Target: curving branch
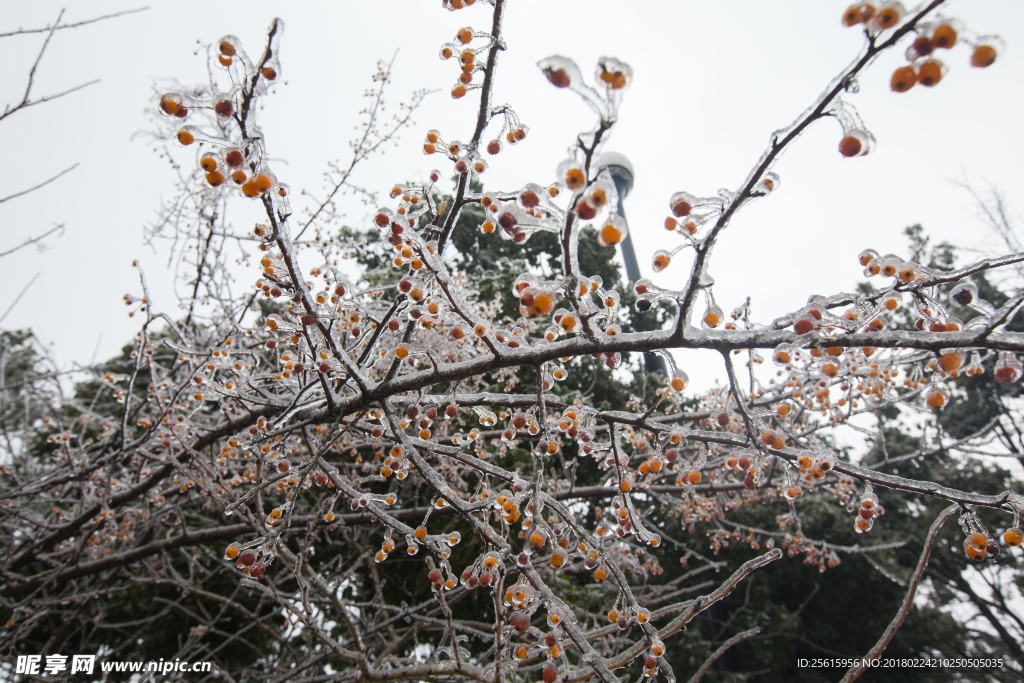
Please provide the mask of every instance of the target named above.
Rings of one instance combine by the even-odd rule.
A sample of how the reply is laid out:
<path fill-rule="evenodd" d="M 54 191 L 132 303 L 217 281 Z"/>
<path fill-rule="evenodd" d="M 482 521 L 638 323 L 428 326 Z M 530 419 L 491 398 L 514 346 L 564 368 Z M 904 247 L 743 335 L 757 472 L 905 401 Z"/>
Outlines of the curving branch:
<path fill-rule="evenodd" d="M 942 511 L 933 522 L 925 539 L 924 546 L 900 609 L 878 641 L 866 655 L 860 660 L 864 662 L 877 658 L 885 649 L 911 610 L 916 592 L 928 562 L 935 539 L 939 531 L 946 521 L 960 510 L 960 506 L 952 505 Z M 868 667 L 863 663 L 848 670 L 841 683 L 849 683 L 858 678 Z"/>

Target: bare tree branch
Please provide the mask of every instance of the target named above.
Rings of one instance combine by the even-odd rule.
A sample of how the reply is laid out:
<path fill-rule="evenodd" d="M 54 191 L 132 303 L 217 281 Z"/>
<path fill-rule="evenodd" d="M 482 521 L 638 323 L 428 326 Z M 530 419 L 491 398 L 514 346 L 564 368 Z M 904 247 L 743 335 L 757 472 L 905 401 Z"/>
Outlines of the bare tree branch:
<path fill-rule="evenodd" d="M 900 609 L 874 646 L 861 660 L 861 664 L 848 670 L 841 683 L 849 683 L 858 678 L 868 667 L 863 663 L 879 657 L 900 627 L 912 608 L 917 589 L 929 559 L 936 536 L 943 525 L 947 520 L 959 511 L 960 507 L 956 505 L 951 505 L 943 510 L 936 518 L 932 524 L 924 543 L 924 547 Z"/>
<path fill-rule="evenodd" d="M 90 19 L 72 23 L 60 24 L 59 19 L 55 25 L 37 29 L 19 29 L 14 31 L 0 32 L 0 38 L 37 33 L 51 33 L 57 30 L 80 27 L 108 19 L 130 14 L 146 11 L 151 8 L 148 6 L 139 8 L 118 12 Z"/>

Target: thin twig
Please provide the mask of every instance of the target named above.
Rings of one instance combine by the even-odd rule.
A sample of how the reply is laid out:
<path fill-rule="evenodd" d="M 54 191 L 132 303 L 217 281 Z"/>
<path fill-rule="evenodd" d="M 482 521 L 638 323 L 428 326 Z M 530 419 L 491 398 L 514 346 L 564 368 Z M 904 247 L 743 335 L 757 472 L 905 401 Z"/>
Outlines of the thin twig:
<path fill-rule="evenodd" d="M 725 641 L 715 652 L 711 654 L 694 675 L 689 679 L 688 683 L 697 683 L 703 676 L 711 666 L 724 652 L 737 643 L 745 639 L 758 634 L 760 631 L 760 626 L 755 628 L 739 633 Z"/>
<path fill-rule="evenodd" d="M 932 524 L 927 535 L 921 555 L 900 609 L 871 650 L 860 660 L 861 664 L 850 668 L 840 683 L 850 683 L 855 680 L 868 668 L 866 662 L 878 658 L 895 635 L 913 606 L 915 594 L 928 562 L 935 539 L 940 529 L 946 521 L 960 510 L 960 505 L 951 505 L 943 510 Z"/>

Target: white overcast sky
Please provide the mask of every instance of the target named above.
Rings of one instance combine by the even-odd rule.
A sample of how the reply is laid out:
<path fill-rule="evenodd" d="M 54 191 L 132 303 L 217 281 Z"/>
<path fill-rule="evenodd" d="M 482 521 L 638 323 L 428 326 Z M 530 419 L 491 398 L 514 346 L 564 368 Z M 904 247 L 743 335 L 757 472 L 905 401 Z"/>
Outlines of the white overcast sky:
<path fill-rule="evenodd" d="M 295 190 L 320 191 L 327 162 L 345 157 L 375 62 L 398 52 L 390 98 L 393 104 L 417 88 L 435 89 L 398 146 L 363 166 L 356 181 L 384 192 L 395 182 L 422 178 L 435 165 L 448 174 L 448 163 L 419 152 L 424 131 L 437 127 L 447 139 L 470 137 L 478 96 L 455 102 L 449 96 L 456 68 L 436 56 L 461 26 L 490 27 L 490 7 L 483 4 L 449 14 L 437 0 L 313 3 L 248 1 L 244 3 L 160 2 L 143 12 L 56 34 L 38 69 L 32 93 L 43 96 L 99 77 L 100 84 L 0 120 L 0 197 L 24 189 L 77 162 L 78 169 L 38 192 L 0 204 L 0 252 L 59 223 L 67 230 L 42 253 L 30 247 L 0 261 L 0 314 L 37 272 L 41 274 L 2 324 L 3 329 L 32 327 L 64 365 L 83 363 L 115 354 L 137 328 L 138 319 L 128 319 L 121 296 L 139 290 L 132 259 L 143 263 L 157 308 L 178 316 L 165 246 L 145 247 L 142 233 L 159 203 L 173 192 L 174 173 L 135 132 L 147 129 L 153 80 L 174 77 L 185 83 L 204 83 L 205 56 L 193 56 L 197 39 L 209 43 L 230 32 L 256 53 L 275 14 L 287 24 L 281 48 L 284 86 L 265 102 L 260 121 L 276 171 Z M 495 103 L 508 102 L 531 128 L 529 139 L 494 159 L 483 180 L 492 189 L 513 190 L 528 182 L 549 182 L 577 133 L 594 125 L 589 108 L 571 93 L 550 87 L 535 64 L 552 53 L 574 58 L 588 75 L 601 55 L 615 56 L 632 65 L 636 76 L 606 150 L 622 151 L 634 162 L 637 183 L 625 205 L 642 269 L 649 274 L 652 251 L 675 245 L 661 227 L 671 193 L 683 189 L 702 196 L 739 186 L 776 130 L 788 125 L 860 51 L 864 36 L 839 24 L 846 1 L 758 2 L 509 0 L 504 30 L 509 50 L 499 58 Z M 934 238 L 999 251 L 979 220 L 971 197 L 953 182 L 966 176 L 981 189 L 991 183 L 1004 192 L 1016 217 L 1024 203 L 1021 85 L 1024 81 L 1024 4 L 992 0 L 953 0 L 945 10 L 981 34 L 999 33 L 1009 47 L 991 69 L 973 69 L 966 44 L 940 55 L 950 69 L 940 85 L 897 95 L 889 90 L 890 73 L 905 62 L 903 45 L 883 56 L 860 78 L 860 93 L 849 97 L 879 142 L 873 155 L 846 160 L 836 151 L 841 129 L 833 119 L 816 123 L 775 165 L 782 187 L 739 213 L 716 247 L 711 269 L 717 301 L 727 311 L 751 295 L 757 320 L 764 322 L 801 305 L 809 295 L 850 291 L 862 277 L 855 257 L 862 248 L 905 254 L 904 227 L 920 222 Z M 6 103 L 19 101 L 42 34 L 0 39 L 0 95 Z M 0 31 L 43 26 L 55 19 L 63 4 L 36 0 L 6 5 Z M 75 21 L 139 6 L 122 0 L 69 3 L 65 19 Z M 258 218 L 253 205 L 237 198 L 228 211 L 243 228 Z M 655 278 L 660 285 L 681 287 L 688 267 L 678 262 Z M 356 203 L 348 208 L 351 225 L 367 225 L 371 209 Z M 694 357 L 685 364 L 698 385 L 712 380 Z M 192 150 L 176 149 L 177 160 L 193 165 Z M 242 283 L 256 279 L 256 272 L 240 274 Z"/>

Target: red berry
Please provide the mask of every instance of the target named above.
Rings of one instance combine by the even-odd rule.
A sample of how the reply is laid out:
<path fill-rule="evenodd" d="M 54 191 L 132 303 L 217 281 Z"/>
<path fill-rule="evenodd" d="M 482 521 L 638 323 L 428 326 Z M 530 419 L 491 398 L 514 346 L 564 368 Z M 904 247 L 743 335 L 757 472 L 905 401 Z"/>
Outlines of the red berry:
<path fill-rule="evenodd" d="M 215 112 L 220 116 L 225 117 L 230 117 L 234 112 L 233 103 L 229 100 L 225 99 L 217 102 L 214 107 Z"/>
<path fill-rule="evenodd" d="M 844 157 L 853 157 L 859 155 L 862 149 L 862 143 L 857 137 L 850 135 L 845 137 L 840 141 L 839 150 Z"/>
<path fill-rule="evenodd" d="M 546 69 L 545 74 L 550 82 L 558 88 L 564 88 L 570 86 L 571 80 L 564 68 L 560 68 L 558 69 Z"/>
<path fill-rule="evenodd" d="M 675 217 L 683 217 L 689 215 L 692 210 L 691 204 L 683 199 L 680 199 L 670 205 L 671 210 Z"/>

